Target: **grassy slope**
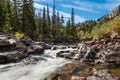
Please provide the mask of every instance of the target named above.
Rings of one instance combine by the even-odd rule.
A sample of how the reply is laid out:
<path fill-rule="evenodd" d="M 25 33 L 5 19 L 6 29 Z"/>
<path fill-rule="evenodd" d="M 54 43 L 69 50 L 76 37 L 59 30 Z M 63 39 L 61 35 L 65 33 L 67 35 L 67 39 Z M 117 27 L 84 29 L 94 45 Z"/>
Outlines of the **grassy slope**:
<path fill-rule="evenodd" d="M 105 36 L 106 35 L 112 35 L 116 33 L 120 33 L 120 16 L 118 16 L 105 22 L 101 24 L 97 24 L 96 27 L 95 25 L 92 31 L 89 35 L 95 37 L 96 38 L 100 38 Z"/>

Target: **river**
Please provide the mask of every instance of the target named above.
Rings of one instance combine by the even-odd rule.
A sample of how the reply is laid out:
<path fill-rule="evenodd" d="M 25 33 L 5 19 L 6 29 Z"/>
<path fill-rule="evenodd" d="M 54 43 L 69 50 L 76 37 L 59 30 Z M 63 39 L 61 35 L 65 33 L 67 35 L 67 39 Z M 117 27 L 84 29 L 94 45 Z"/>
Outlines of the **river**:
<path fill-rule="evenodd" d="M 59 72 L 62 70 L 59 68 L 68 63 L 70 63 L 70 61 L 62 58 L 56 58 L 56 53 L 60 51 L 60 49 L 58 50 L 46 50 L 44 51 L 44 55 L 31 55 L 30 58 L 25 59 L 17 63 L 13 63 L 2 65 L 0 65 L 0 80 L 45 80 L 43 79 L 52 73 L 55 72 Z M 33 60 L 36 59 L 35 61 Z"/>

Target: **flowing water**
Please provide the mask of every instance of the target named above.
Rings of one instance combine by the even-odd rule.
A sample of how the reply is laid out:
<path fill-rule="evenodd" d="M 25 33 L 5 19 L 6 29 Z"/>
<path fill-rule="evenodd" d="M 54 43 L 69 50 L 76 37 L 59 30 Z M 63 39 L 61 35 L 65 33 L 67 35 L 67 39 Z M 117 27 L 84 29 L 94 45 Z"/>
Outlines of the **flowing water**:
<path fill-rule="evenodd" d="M 52 73 L 55 72 L 59 72 L 62 70 L 59 68 L 66 64 L 71 62 L 68 60 L 66 60 L 62 58 L 57 58 L 55 57 L 57 52 L 61 51 L 60 50 L 60 49 L 58 50 L 45 50 L 44 55 L 39 56 L 37 55 L 35 56 L 31 55 L 30 58 L 25 59 L 20 62 L 16 63 L 12 63 L 3 65 L 0 65 L 0 80 L 45 80 L 43 79 Z M 36 59 L 37 61 L 32 60 L 32 59 Z"/>

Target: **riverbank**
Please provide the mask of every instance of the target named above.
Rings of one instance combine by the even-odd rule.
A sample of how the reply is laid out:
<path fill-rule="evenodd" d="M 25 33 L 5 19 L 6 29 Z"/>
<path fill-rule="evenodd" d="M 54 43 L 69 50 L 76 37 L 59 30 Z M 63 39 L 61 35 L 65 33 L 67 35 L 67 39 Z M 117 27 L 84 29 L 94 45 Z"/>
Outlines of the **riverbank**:
<path fill-rule="evenodd" d="M 115 45 L 114 44 L 110 45 L 106 44 L 106 42 L 101 42 L 91 40 L 89 41 L 84 41 L 80 43 L 65 44 L 61 43 L 63 44 L 50 45 L 43 42 L 34 41 L 29 38 L 23 37 L 25 38 L 17 38 L 13 36 L 6 34 L 2 34 L 4 35 L 0 35 L 0 61 L 0 80 L 48 80 L 93 80 L 93 78 L 96 80 L 119 80 L 120 76 L 119 78 L 120 72 L 119 74 L 120 66 L 120 46 L 119 44 Z"/>

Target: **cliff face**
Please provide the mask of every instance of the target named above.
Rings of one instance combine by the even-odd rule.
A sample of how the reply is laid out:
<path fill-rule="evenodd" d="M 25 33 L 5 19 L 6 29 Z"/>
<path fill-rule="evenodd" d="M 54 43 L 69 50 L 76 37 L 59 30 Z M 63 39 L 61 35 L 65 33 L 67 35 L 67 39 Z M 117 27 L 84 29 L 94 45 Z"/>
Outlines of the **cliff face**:
<path fill-rule="evenodd" d="M 114 9 L 108 14 L 97 20 L 101 23 L 115 17 L 120 15 L 120 4 L 118 7 Z"/>
<path fill-rule="evenodd" d="M 120 4 L 119 6 L 110 12 L 107 16 L 108 18 L 112 18 L 116 16 L 120 15 Z"/>

